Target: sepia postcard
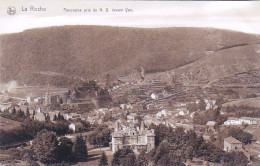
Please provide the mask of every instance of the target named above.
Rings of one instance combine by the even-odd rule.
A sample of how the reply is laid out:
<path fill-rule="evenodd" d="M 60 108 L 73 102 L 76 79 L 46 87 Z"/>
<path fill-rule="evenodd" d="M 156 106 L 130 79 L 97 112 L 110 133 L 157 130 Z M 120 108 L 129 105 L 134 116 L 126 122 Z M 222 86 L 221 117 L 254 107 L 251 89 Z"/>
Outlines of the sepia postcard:
<path fill-rule="evenodd" d="M 260 166 L 260 2 L 256 1 L 98 1 L 73 0 L 12 0 L 0 2 L 0 165 L 7 166 L 172 166 Z"/>

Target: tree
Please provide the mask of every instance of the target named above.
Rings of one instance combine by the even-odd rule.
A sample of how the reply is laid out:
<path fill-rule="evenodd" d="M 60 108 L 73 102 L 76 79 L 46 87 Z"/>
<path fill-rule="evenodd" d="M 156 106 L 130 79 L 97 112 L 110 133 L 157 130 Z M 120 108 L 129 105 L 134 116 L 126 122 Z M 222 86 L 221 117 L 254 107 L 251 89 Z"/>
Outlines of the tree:
<path fill-rule="evenodd" d="M 121 165 L 123 166 L 127 165 L 132 166 L 136 166 L 136 158 L 134 153 L 133 150 L 132 150 L 128 147 L 124 147 L 123 149 L 119 149 L 116 153 L 114 153 L 113 159 L 111 165 L 113 166 L 117 166 Z"/>
<path fill-rule="evenodd" d="M 108 166 L 107 155 L 106 157 L 104 150 L 100 158 L 99 162 L 99 166 Z"/>
<path fill-rule="evenodd" d="M 63 116 L 60 114 L 58 114 L 57 121 L 64 121 L 65 120 Z"/>
<path fill-rule="evenodd" d="M 136 157 L 134 153 L 127 153 L 125 157 L 121 158 L 120 163 L 120 165 L 125 166 L 136 166 Z"/>
<path fill-rule="evenodd" d="M 37 159 L 44 163 L 51 163 L 56 161 L 58 156 L 58 142 L 57 138 L 56 133 L 48 131 L 48 130 L 45 129 L 39 132 L 38 132 L 36 137 L 33 141 L 33 143 L 32 147 L 33 151 L 36 156 Z"/>
<path fill-rule="evenodd" d="M 98 127 L 90 134 L 88 138 L 89 138 L 89 140 L 90 144 L 94 145 L 98 145 L 99 147 L 104 146 L 109 146 L 109 142 L 111 142 L 111 136 L 112 130 L 107 127 L 104 127 L 104 128 L 101 126 Z"/>
<path fill-rule="evenodd" d="M 25 117 L 24 112 L 20 111 L 22 110 L 20 108 L 17 112 L 16 110 L 16 116 L 19 118 L 24 118 Z"/>
<path fill-rule="evenodd" d="M 53 118 L 53 121 L 56 121 L 57 119 L 56 113 Z"/>
<path fill-rule="evenodd" d="M 198 104 L 198 109 L 203 110 L 207 109 L 206 108 L 206 104 L 205 100 L 201 98 Z"/>
<path fill-rule="evenodd" d="M 236 127 L 228 129 L 227 128 L 228 132 L 228 135 L 233 137 L 237 139 L 243 143 L 247 144 L 250 143 L 251 143 L 253 136 L 253 135 L 247 132 L 246 132 L 239 128 L 234 128 Z"/>
<path fill-rule="evenodd" d="M 70 161 L 72 159 L 73 155 L 72 153 L 73 143 L 69 138 L 64 137 L 60 137 L 60 142 L 58 151 L 59 153 L 58 152 L 59 156 L 59 160 L 62 161 Z"/>
<path fill-rule="evenodd" d="M 146 151 L 142 150 L 139 155 L 138 157 L 137 164 L 139 166 L 147 166 L 149 162 L 149 157 L 147 153 L 146 155 Z"/>
<path fill-rule="evenodd" d="M 29 108 L 27 106 L 26 111 L 26 112 L 25 116 L 28 117 L 30 116 Z"/>
<path fill-rule="evenodd" d="M 86 143 L 87 142 L 83 139 L 82 135 L 78 136 L 77 135 L 76 141 L 73 147 L 73 151 L 75 159 L 78 161 L 86 161 L 88 154 Z"/>
<path fill-rule="evenodd" d="M 223 102 L 224 103 L 223 97 L 218 97 L 216 101 L 216 106 L 217 104 L 219 111 L 222 107 Z"/>
<path fill-rule="evenodd" d="M 191 112 L 193 112 L 197 111 L 198 108 L 196 107 L 198 107 L 196 103 L 191 103 L 187 105 L 187 109 Z"/>
<path fill-rule="evenodd" d="M 191 160 L 193 159 L 193 147 L 192 146 L 188 146 L 185 151 L 185 158 Z"/>
<path fill-rule="evenodd" d="M 165 140 L 164 141 L 163 140 L 157 148 L 154 156 L 154 158 L 156 165 L 159 161 L 159 160 L 163 159 L 164 161 L 165 159 L 164 157 L 168 155 L 169 152 L 172 148 L 170 143 Z"/>
<path fill-rule="evenodd" d="M 14 115 L 16 114 L 16 110 L 15 107 L 13 107 L 12 112 L 13 116 Z"/>
<path fill-rule="evenodd" d="M 225 165 L 230 166 L 247 166 L 248 161 L 246 156 L 241 152 L 226 152 L 223 156 L 223 163 L 224 161 Z"/>

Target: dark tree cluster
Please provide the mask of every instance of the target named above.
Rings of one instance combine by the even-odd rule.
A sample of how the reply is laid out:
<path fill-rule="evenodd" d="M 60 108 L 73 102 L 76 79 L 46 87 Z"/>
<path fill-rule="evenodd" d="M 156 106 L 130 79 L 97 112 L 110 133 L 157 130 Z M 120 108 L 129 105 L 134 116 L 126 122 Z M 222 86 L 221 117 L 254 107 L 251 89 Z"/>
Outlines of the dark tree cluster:
<path fill-rule="evenodd" d="M 14 148 L 10 149 L 7 151 L 9 155 L 9 159 L 13 161 L 15 160 L 19 160 L 26 161 L 32 165 L 38 165 L 36 161 L 39 161 L 50 166 L 53 165 L 57 166 L 58 165 L 64 166 L 69 165 L 68 163 L 72 162 L 85 161 L 87 160 L 88 154 L 86 143 L 85 139 L 81 136 L 77 136 L 74 144 L 69 138 L 63 137 L 58 138 L 56 133 L 45 129 L 37 133 L 32 145 L 29 149 L 21 147 L 23 148 L 17 149 L 19 148 Z"/>
<path fill-rule="evenodd" d="M 224 130 L 221 134 L 220 136 L 223 137 L 227 137 L 231 136 L 245 144 L 247 144 L 251 143 L 252 139 L 253 139 L 253 135 L 249 133 L 244 131 L 240 128 L 236 127 L 231 127 L 233 128 L 228 128 L 224 129 Z"/>
<path fill-rule="evenodd" d="M 103 147 L 101 146 L 105 147 L 109 146 L 109 142 L 111 142 L 112 137 L 111 139 L 112 130 L 110 129 L 106 126 L 100 126 L 96 127 L 94 131 L 88 136 L 88 141 L 89 139 L 90 144 L 101 147 Z"/>
<path fill-rule="evenodd" d="M 248 164 L 248 162 L 246 156 L 241 152 L 231 152 L 229 153 L 225 153 L 223 157 L 224 162 L 226 166 L 247 166 Z"/>
<path fill-rule="evenodd" d="M 3 114 L 1 114 L 1 116 L 9 119 L 17 121 L 22 122 L 24 119 L 29 117 L 29 113 L 27 113 L 29 110 L 26 110 L 26 112 L 26 113 L 25 113 L 22 111 L 21 110 L 21 109 L 16 110 L 15 108 L 12 108 L 10 112 L 12 113 L 9 113 L 9 110 L 7 111 Z"/>
<path fill-rule="evenodd" d="M 200 111 L 202 112 L 197 112 L 194 114 L 193 121 L 194 124 L 204 125 L 209 121 L 216 121 L 218 124 L 219 125 L 223 124 L 228 118 L 229 117 L 225 115 L 221 115 L 219 109 L 208 109 L 210 110 Z"/>
<path fill-rule="evenodd" d="M 55 132 L 51 132 L 47 130 L 43 130 L 39 132 L 38 132 L 36 137 L 33 141 L 32 150 L 34 152 L 36 160 L 38 160 L 44 163 L 53 163 L 65 161 L 67 162 L 74 161 L 72 162 L 79 161 L 86 161 L 87 159 L 88 153 L 87 149 L 86 142 L 82 136 L 77 136 L 76 139 L 75 143 L 74 143 L 69 139 L 65 137 L 61 137 L 58 141 L 58 138 Z"/>
<path fill-rule="evenodd" d="M 136 166 L 137 164 L 136 157 L 133 151 L 128 147 L 124 147 L 126 148 L 120 149 L 116 152 L 114 154 L 113 159 L 111 165 L 114 166 Z"/>
<path fill-rule="evenodd" d="M 206 109 L 206 103 L 201 97 L 198 104 L 194 103 L 191 103 L 187 105 L 187 109 L 191 112 L 195 112 L 199 110 L 201 110 L 201 111 Z"/>
<path fill-rule="evenodd" d="M 157 165 L 167 166 L 174 165 L 182 165 L 188 160 L 192 160 L 193 157 L 200 158 L 206 161 L 217 163 L 227 164 L 227 162 L 224 157 L 224 156 L 228 154 L 210 142 L 206 142 L 201 136 L 197 136 L 197 134 L 192 130 L 185 132 L 183 128 L 179 128 L 173 129 L 164 125 L 157 126 L 153 126 L 155 130 L 156 138 L 156 144 L 157 148 L 152 152 L 149 153 L 149 156 L 141 157 L 145 159 L 139 160 L 143 163 L 153 162 Z M 246 158 L 243 162 L 247 162 Z"/>
<path fill-rule="evenodd" d="M 6 131 L 4 130 L 0 130 L 0 145 L 2 146 L 10 144 L 15 143 L 21 142 L 33 139 L 36 135 L 37 133 L 38 132 L 44 129 L 48 129 L 47 130 L 56 132 L 59 135 L 64 135 L 68 133 L 69 131 L 68 125 L 69 125 L 67 121 L 57 121 L 57 123 L 47 122 L 48 123 L 40 122 L 35 120 L 29 119 L 25 119 L 21 125 L 20 127 Z"/>

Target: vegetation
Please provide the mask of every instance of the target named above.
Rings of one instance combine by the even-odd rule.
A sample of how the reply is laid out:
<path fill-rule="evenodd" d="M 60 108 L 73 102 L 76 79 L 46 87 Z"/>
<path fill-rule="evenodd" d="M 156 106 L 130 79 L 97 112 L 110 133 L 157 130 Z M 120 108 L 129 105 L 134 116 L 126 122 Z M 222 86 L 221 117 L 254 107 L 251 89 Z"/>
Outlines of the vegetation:
<path fill-rule="evenodd" d="M 107 156 L 106 155 L 104 151 L 103 152 L 101 156 L 99 161 L 99 165 L 97 166 L 108 166 Z"/>
<path fill-rule="evenodd" d="M 152 29 L 91 26 L 63 26 L 61 27 L 52 27 L 48 28 L 27 30 L 20 33 L 1 35 L 1 49 L 3 52 L 1 59 L 1 66 L 6 69 L 1 71 L 1 82 L 7 82 L 11 80 L 17 80 L 20 84 L 43 85 L 49 83 L 54 85 L 65 86 L 70 86 L 75 81 L 74 77 L 93 78 L 109 71 L 113 71 L 120 74 L 124 72 L 130 72 L 130 68 L 137 68 L 141 63 L 146 72 L 151 72 L 171 70 L 197 60 L 204 55 L 204 50 L 216 50 L 220 49 L 224 46 L 234 46 L 240 43 L 236 42 L 248 43 L 252 41 L 256 41 L 257 37 L 253 35 L 223 30 L 199 28 L 162 28 Z M 250 58 L 248 64 L 255 63 L 254 58 Z M 211 39 L 209 41 L 208 34 L 214 34 Z M 218 44 L 216 39 L 221 39 L 221 46 Z M 40 71 L 51 71 L 48 75 Z M 227 66 L 230 64 L 230 60 L 226 58 Z M 244 50 L 242 51 L 238 49 L 238 53 L 244 54 Z M 210 63 L 215 63 L 219 60 L 211 60 Z M 189 50 L 193 50 L 193 54 L 189 54 Z M 226 75 L 231 75 L 226 70 Z M 188 54 L 190 58 L 182 58 L 187 56 Z M 25 44 L 23 40 L 29 41 Z M 108 49 L 102 47 L 106 45 Z M 250 53 L 254 51 L 246 51 Z M 213 56 L 217 58 L 220 56 Z M 221 66 L 217 64 L 214 66 Z"/>
<path fill-rule="evenodd" d="M 88 140 L 90 143 L 90 144 L 101 147 L 102 146 L 106 147 L 109 146 L 109 142 L 111 142 L 112 136 L 111 138 L 112 130 L 110 129 L 106 126 L 97 126 L 93 132 L 88 136 Z"/>
<path fill-rule="evenodd" d="M 219 140 L 222 142 L 224 138 L 226 138 L 230 136 L 231 136 L 245 144 L 247 144 L 251 143 L 253 136 L 253 135 L 247 132 L 243 131 L 243 129 L 237 127 L 233 127 L 231 128 L 226 128 L 222 131 L 220 133 L 219 137 L 223 139 Z"/>
<path fill-rule="evenodd" d="M 0 144 L 1 146 L 10 144 L 15 143 L 17 143 L 30 140 L 34 138 L 34 137 L 38 134 L 36 133 L 44 129 L 55 132 L 59 135 L 64 135 L 68 133 L 69 131 L 68 125 L 69 125 L 67 121 L 59 121 L 56 123 L 48 122 L 46 123 L 34 120 L 28 118 L 24 120 L 20 127 L 6 131 L 4 130 L 0 130 Z"/>
<path fill-rule="evenodd" d="M 114 153 L 113 159 L 111 165 L 114 166 L 121 166 L 119 165 L 124 166 L 135 166 L 137 165 L 136 160 L 135 154 L 134 154 L 133 150 L 132 150 L 128 147 L 124 147 L 123 149 L 119 149 L 118 151 Z"/>
<path fill-rule="evenodd" d="M 225 115 L 221 115 L 219 109 L 210 109 L 203 111 L 199 112 L 195 112 L 193 119 L 193 123 L 201 125 L 207 125 L 205 124 L 209 121 L 215 121 L 220 125 L 224 123 L 228 118 L 229 117 Z"/>
<path fill-rule="evenodd" d="M 58 147 L 59 149 L 56 133 L 47 131 L 48 130 L 43 130 L 39 132 L 36 137 L 33 141 L 32 149 L 38 160 L 44 163 L 52 163 L 56 161 L 57 161 L 58 155 Z"/>
<path fill-rule="evenodd" d="M 243 153 L 237 152 L 227 153 L 217 147 L 213 144 L 209 142 L 205 142 L 202 137 L 197 136 L 197 134 L 193 131 L 184 132 L 184 128 L 179 128 L 173 129 L 164 125 L 160 125 L 155 127 L 155 132 L 159 135 L 156 135 L 157 147 L 153 150 L 146 154 L 145 151 L 142 151 L 137 160 L 133 152 L 129 147 L 125 147 L 122 149 L 120 149 L 114 154 L 112 162 L 112 166 L 126 165 L 139 166 L 156 165 L 165 166 L 176 165 L 180 166 L 184 166 L 187 160 L 191 160 L 195 157 L 210 162 L 217 163 L 221 163 L 224 165 L 234 165 L 235 163 L 242 166 L 248 162 L 246 158 Z M 230 162 L 228 159 L 232 154 Z"/>
<path fill-rule="evenodd" d="M 175 129 L 173 129 L 164 125 L 157 126 L 153 126 L 155 130 L 156 138 L 155 136 L 156 142 L 157 147 L 154 152 L 152 152 L 147 156 L 141 158 L 141 163 L 147 163 L 152 160 L 156 165 L 183 165 L 187 160 L 191 160 L 194 157 L 200 158 L 207 161 L 217 163 L 225 162 L 224 159 L 225 152 L 210 142 L 205 142 L 203 138 L 197 135 L 194 131 L 190 131 L 184 132 L 184 129 L 178 127 Z M 236 133 L 239 131 L 233 132 L 230 133 Z M 243 161 L 247 163 L 247 160 Z"/>
<path fill-rule="evenodd" d="M 81 136 L 77 136 L 75 143 L 73 147 L 73 152 L 74 158 L 78 161 L 86 161 L 87 159 L 88 153 L 87 149 L 86 142 L 82 136 L 80 135 Z"/>
<path fill-rule="evenodd" d="M 245 117 L 260 118 L 260 109 L 258 108 L 251 107 L 247 106 L 238 106 L 234 105 L 232 106 L 228 106 L 225 108 L 223 108 L 223 111 L 227 112 L 231 116 L 240 118 L 241 117 Z"/>

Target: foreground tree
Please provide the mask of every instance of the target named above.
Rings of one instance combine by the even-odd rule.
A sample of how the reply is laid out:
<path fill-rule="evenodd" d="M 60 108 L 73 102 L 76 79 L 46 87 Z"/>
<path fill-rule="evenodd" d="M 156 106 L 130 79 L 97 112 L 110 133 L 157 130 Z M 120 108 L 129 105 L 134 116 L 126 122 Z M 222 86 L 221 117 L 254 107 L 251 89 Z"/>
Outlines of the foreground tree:
<path fill-rule="evenodd" d="M 74 158 L 78 161 L 86 161 L 87 159 L 88 153 L 87 149 L 86 142 L 82 136 L 80 135 L 81 136 L 77 136 L 76 141 L 73 148 Z"/>
<path fill-rule="evenodd" d="M 73 146 L 73 143 L 69 138 L 63 137 L 60 138 L 59 149 L 58 148 L 59 152 L 59 161 L 71 161 L 73 156 L 72 150 Z"/>
<path fill-rule="evenodd" d="M 231 152 L 229 153 L 225 153 L 223 157 L 223 160 L 226 166 L 246 166 L 248 163 L 247 157 L 241 152 Z"/>
<path fill-rule="evenodd" d="M 104 152 L 103 152 L 100 158 L 99 162 L 99 166 L 108 166 L 107 156 L 106 156 Z"/>
<path fill-rule="evenodd" d="M 122 149 L 120 149 L 114 154 L 113 159 L 111 165 L 114 166 L 121 166 L 119 165 L 126 166 L 124 165 L 131 166 L 136 166 L 136 158 L 134 153 L 133 150 L 132 151 L 129 147 L 125 147 Z"/>
<path fill-rule="evenodd" d="M 58 156 L 58 142 L 56 134 L 57 133 L 51 132 L 45 129 L 39 132 L 38 132 L 36 137 L 33 141 L 33 143 L 32 148 L 35 155 L 38 160 L 44 163 L 52 163 L 56 161 Z"/>

